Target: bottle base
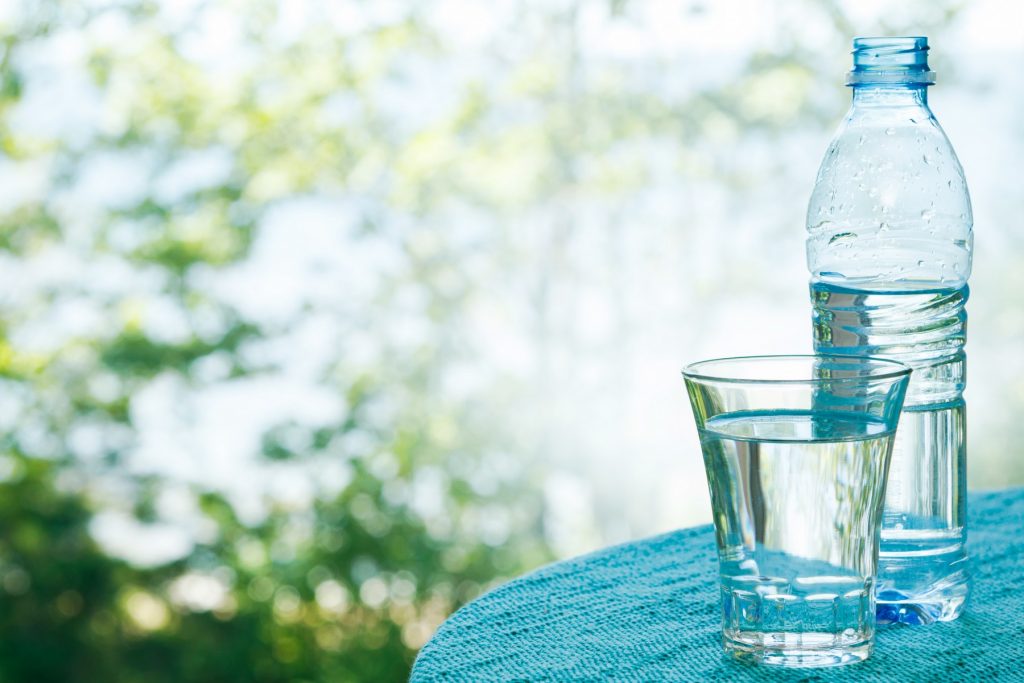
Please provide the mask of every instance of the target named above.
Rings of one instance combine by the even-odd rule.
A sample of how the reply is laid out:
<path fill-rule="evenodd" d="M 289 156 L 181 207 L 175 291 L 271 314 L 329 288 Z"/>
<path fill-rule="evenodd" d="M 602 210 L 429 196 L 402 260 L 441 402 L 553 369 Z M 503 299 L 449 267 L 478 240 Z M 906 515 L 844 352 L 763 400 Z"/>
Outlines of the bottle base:
<path fill-rule="evenodd" d="M 898 624 L 918 625 L 956 620 L 966 608 L 970 587 L 964 528 L 959 528 L 944 530 L 905 530 L 883 529 L 881 533 L 876 600 L 876 620 L 879 625 Z"/>
<path fill-rule="evenodd" d="M 896 590 L 882 590 L 876 596 L 876 621 L 879 626 L 898 624 L 918 625 L 956 620 L 966 609 L 969 586 L 966 576 L 953 577 L 924 594 L 915 596 L 908 596 Z"/>

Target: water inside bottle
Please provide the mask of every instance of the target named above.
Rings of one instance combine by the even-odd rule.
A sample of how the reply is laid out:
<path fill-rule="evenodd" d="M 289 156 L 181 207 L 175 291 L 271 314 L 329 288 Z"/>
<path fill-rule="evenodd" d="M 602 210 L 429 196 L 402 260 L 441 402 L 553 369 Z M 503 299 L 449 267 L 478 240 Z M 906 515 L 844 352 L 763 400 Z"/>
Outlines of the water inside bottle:
<path fill-rule="evenodd" d="M 914 369 L 896 436 L 887 487 L 879 557 L 878 622 L 926 623 L 954 618 L 962 611 L 968 589 L 965 547 L 966 457 L 965 406 L 961 396 L 965 384 L 966 286 L 946 287 L 917 282 L 891 283 L 883 288 L 850 287 L 817 281 L 811 285 L 815 349 L 819 352 L 883 356 L 904 362 Z"/>

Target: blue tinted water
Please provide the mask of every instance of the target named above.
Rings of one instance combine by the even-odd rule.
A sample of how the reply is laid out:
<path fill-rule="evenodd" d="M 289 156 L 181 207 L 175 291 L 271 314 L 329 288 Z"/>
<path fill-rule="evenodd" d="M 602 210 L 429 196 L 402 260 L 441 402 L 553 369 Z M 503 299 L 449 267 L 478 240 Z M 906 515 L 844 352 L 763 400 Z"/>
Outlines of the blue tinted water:
<path fill-rule="evenodd" d="M 966 460 L 965 406 L 962 396 L 965 380 L 965 352 L 967 287 L 946 288 L 911 282 L 896 283 L 885 289 L 850 288 L 816 281 L 811 287 L 815 349 L 820 352 L 879 355 L 901 361 L 914 368 L 895 440 L 887 488 L 880 549 L 878 594 L 880 622 L 924 623 L 955 618 L 962 610 L 968 590 L 965 546 Z"/>

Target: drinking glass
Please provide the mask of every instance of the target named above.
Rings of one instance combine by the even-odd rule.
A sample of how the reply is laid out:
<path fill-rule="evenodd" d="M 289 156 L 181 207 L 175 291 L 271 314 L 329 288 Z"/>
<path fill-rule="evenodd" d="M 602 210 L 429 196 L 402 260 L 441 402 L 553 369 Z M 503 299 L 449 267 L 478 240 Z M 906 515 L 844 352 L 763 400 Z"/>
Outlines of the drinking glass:
<path fill-rule="evenodd" d="M 700 439 L 712 505 L 719 561 L 724 649 L 736 658 L 789 667 L 828 666 L 863 661 L 872 651 L 875 627 L 875 583 L 881 518 L 892 445 L 911 369 L 898 362 L 870 357 L 815 355 L 726 358 L 690 364 L 683 372 Z"/>

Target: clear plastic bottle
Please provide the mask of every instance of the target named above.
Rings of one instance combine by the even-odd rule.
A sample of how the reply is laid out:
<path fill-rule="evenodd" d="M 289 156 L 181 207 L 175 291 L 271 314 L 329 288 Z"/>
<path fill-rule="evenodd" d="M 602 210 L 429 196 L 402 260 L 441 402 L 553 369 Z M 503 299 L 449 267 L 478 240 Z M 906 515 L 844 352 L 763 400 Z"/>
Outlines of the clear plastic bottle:
<path fill-rule="evenodd" d="M 935 80 L 927 64 L 927 37 L 855 38 L 854 67 L 847 79 L 853 90 L 853 104 L 829 146 L 818 174 L 807 214 L 807 258 L 810 271 L 815 349 L 822 352 L 879 355 L 905 362 L 914 369 L 896 438 L 888 481 L 879 559 L 878 616 L 880 622 L 924 623 L 955 619 L 963 610 L 969 589 L 965 548 L 966 524 L 965 359 L 967 285 L 973 248 L 972 211 L 963 171 L 950 143 L 928 106 L 927 89 Z"/>

